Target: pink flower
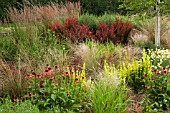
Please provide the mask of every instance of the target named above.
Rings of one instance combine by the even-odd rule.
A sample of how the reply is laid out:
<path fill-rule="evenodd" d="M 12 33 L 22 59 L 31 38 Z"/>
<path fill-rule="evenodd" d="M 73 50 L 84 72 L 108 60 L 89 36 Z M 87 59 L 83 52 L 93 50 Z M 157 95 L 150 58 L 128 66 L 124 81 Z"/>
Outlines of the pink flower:
<path fill-rule="evenodd" d="M 77 79 L 77 78 L 73 81 L 77 83 L 80 81 Z"/>
<path fill-rule="evenodd" d="M 41 75 L 37 75 L 36 78 L 39 79 L 43 77 Z"/>
<path fill-rule="evenodd" d="M 164 89 L 161 87 L 158 89 L 162 91 Z"/>
<path fill-rule="evenodd" d="M 14 98 L 12 101 L 13 102 L 17 102 L 17 99 Z"/>
<path fill-rule="evenodd" d="M 28 79 L 32 77 L 30 75 L 26 75 L 25 78 Z"/>
<path fill-rule="evenodd" d="M 148 85 L 144 87 L 147 89 L 151 89 L 149 88 L 152 86 Z"/>
<path fill-rule="evenodd" d="M 46 70 L 43 72 L 43 76 L 46 76 L 48 72 L 48 70 Z"/>
<path fill-rule="evenodd" d="M 30 96 L 28 97 L 32 97 L 33 95 L 33 93 L 31 91 L 28 95 Z"/>
<path fill-rule="evenodd" d="M 64 74 L 65 76 L 69 76 L 69 72 L 65 72 Z"/>
<path fill-rule="evenodd" d="M 164 74 L 167 74 L 167 71 L 163 71 Z"/>
<path fill-rule="evenodd" d="M 162 70 L 160 71 L 164 71 L 163 72 L 167 69 L 164 67 L 160 69 Z"/>

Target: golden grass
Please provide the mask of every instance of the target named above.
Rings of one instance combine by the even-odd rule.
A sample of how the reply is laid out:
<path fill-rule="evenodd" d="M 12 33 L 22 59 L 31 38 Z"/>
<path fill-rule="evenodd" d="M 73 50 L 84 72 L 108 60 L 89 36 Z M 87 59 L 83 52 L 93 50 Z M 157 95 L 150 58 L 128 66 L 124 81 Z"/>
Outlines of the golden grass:
<path fill-rule="evenodd" d="M 9 96 L 13 98 L 17 97 L 21 97 L 23 92 L 23 90 L 25 86 L 24 84 L 26 84 L 24 77 L 25 77 L 26 73 L 26 68 L 25 70 L 22 66 L 21 68 L 20 62 L 17 67 L 15 64 L 10 62 L 10 63 L 5 61 L 5 60 L 0 59 L 0 83 L 1 81 L 0 86 L 0 90 L 1 94 L 0 95 L 5 94 L 9 94 Z"/>
<path fill-rule="evenodd" d="M 68 2 L 64 5 L 61 5 L 56 3 L 52 3 L 49 5 L 43 6 L 39 6 L 31 5 L 31 7 L 27 5 L 23 5 L 23 9 L 19 11 L 15 8 L 9 8 L 8 11 L 9 16 L 13 22 L 20 23 L 27 23 L 38 22 L 42 22 L 46 24 L 47 23 L 55 20 L 62 17 L 62 18 L 67 17 L 71 15 L 76 15 L 80 13 L 80 2 L 74 3 Z"/>

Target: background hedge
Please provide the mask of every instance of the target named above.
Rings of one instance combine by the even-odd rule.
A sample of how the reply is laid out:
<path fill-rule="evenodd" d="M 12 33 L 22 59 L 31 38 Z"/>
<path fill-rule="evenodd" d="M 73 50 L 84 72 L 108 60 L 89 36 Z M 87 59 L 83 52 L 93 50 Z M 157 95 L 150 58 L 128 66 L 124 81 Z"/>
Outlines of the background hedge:
<path fill-rule="evenodd" d="M 119 13 L 123 14 L 126 12 L 123 10 L 118 9 L 118 8 L 121 3 L 116 0 L 81 0 L 81 11 L 83 13 L 81 14 L 89 12 L 87 13 L 97 15 L 103 15 L 105 13 Z M 19 8 L 18 9 L 22 8 L 22 5 L 24 0 L 0 0 L 0 20 L 3 21 L 6 16 L 7 18 L 7 10 L 10 6 L 15 7 Z M 36 5 L 46 5 L 52 2 L 59 3 L 65 3 L 66 1 L 75 2 L 80 1 L 78 0 L 28 0 L 31 4 Z"/>

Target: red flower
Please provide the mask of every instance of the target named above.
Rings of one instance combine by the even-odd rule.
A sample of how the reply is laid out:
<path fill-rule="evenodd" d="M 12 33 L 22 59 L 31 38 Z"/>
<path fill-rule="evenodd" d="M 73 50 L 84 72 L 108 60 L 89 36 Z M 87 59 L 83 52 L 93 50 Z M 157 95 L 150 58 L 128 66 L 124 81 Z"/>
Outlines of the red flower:
<path fill-rule="evenodd" d="M 27 79 L 31 78 L 36 75 L 35 73 L 31 73 L 31 74 L 25 76 L 26 80 Z"/>
<path fill-rule="evenodd" d="M 77 83 L 80 81 L 77 79 L 77 78 L 73 81 Z"/>
<path fill-rule="evenodd" d="M 26 75 L 25 78 L 27 79 L 31 78 L 30 75 Z"/>
<path fill-rule="evenodd" d="M 163 72 L 167 69 L 164 67 L 160 69 L 162 70 L 160 71 L 164 71 Z"/>
<path fill-rule="evenodd" d="M 164 74 L 167 74 L 167 71 L 163 71 Z"/>
<path fill-rule="evenodd" d="M 44 81 L 40 81 L 39 86 L 40 84 L 40 88 L 41 88 L 45 87 L 43 85 Z"/>
<path fill-rule="evenodd" d="M 43 77 L 41 75 L 37 75 L 36 78 L 38 79 Z"/>
<path fill-rule="evenodd" d="M 149 88 L 152 86 L 148 85 L 144 87 L 147 89 L 151 89 Z"/>
<path fill-rule="evenodd" d="M 90 31 L 87 33 L 90 35 L 92 35 L 92 32 Z"/>
<path fill-rule="evenodd" d="M 48 72 L 48 70 L 46 70 L 43 72 L 43 76 L 46 76 Z"/>
<path fill-rule="evenodd" d="M 162 91 L 164 89 L 161 87 L 158 89 Z"/>
<path fill-rule="evenodd" d="M 145 78 L 149 75 L 145 74 L 144 77 Z"/>
<path fill-rule="evenodd" d="M 165 82 L 168 82 L 168 80 L 165 80 Z"/>
<path fill-rule="evenodd" d="M 65 76 L 69 76 L 69 72 L 65 72 L 64 74 Z"/>
<path fill-rule="evenodd" d="M 13 102 L 17 102 L 17 99 L 14 98 L 12 101 Z"/>
<path fill-rule="evenodd" d="M 34 72 L 31 73 L 33 77 L 34 76 L 37 74 Z"/>
<path fill-rule="evenodd" d="M 31 91 L 28 95 L 30 96 L 28 97 L 32 97 L 33 95 L 33 93 Z"/>
<path fill-rule="evenodd" d="M 67 96 L 70 96 L 70 94 L 71 93 L 67 92 Z"/>
<path fill-rule="evenodd" d="M 82 76 L 82 80 L 83 79 L 86 77 Z"/>
<path fill-rule="evenodd" d="M 55 69 L 59 68 L 57 67 L 59 66 L 55 66 Z"/>

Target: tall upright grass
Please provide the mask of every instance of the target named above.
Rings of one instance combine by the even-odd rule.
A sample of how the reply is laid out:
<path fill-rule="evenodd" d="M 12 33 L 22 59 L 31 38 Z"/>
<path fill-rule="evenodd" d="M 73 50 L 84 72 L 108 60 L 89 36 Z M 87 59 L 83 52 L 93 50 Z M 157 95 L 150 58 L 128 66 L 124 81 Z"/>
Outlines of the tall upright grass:
<path fill-rule="evenodd" d="M 120 85 L 120 79 L 116 73 L 116 71 L 114 65 L 108 65 L 106 62 L 102 73 L 101 76 L 98 77 L 98 81 L 95 82 L 94 86 L 94 90 L 92 92 L 92 108 L 94 113 L 125 113 L 127 109 L 128 100 L 127 97 L 127 93 L 125 87 L 122 85 Z"/>
<path fill-rule="evenodd" d="M 154 18 L 150 18 L 152 19 L 146 19 L 140 22 L 137 26 L 138 26 L 140 30 L 143 35 L 142 34 L 142 39 L 147 40 L 147 42 L 155 43 L 155 22 Z M 161 45 L 165 47 L 169 47 L 167 46 L 170 45 L 169 40 L 168 42 L 169 38 L 168 35 L 166 34 L 168 34 L 170 30 L 170 26 L 167 21 L 165 17 L 162 17 L 161 20 L 160 31 L 161 29 L 160 36 L 161 38 L 160 39 Z M 134 37 L 134 42 L 138 42 L 137 43 L 142 41 L 136 34 L 136 37 Z"/>
<path fill-rule="evenodd" d="M 32 4 L 28 2 L 29 3 L 25 3 L 22 7 L 23 7 L 20 11 L 16 8 L 14 8 L 10 7 L 8 10 L 8 14 L 10 18 L 13 22 L 20 23 L 30 23 L 41 22 L 48 26 L 49 22 L 54 21 L 62 17 L 68 17 L 70 15 L 76 15 L 80 13 L 80 2 L 74 3 L 68 2 L 67 1 L 65 5 L 58 4 L 56 3 L 52 3 L 48 5 L 44 6 L 40 6 L 32 5 Z"/>

